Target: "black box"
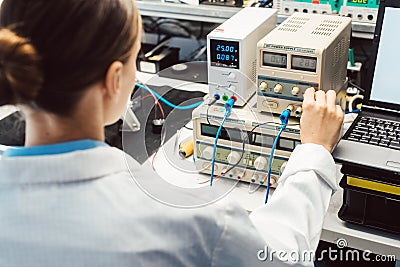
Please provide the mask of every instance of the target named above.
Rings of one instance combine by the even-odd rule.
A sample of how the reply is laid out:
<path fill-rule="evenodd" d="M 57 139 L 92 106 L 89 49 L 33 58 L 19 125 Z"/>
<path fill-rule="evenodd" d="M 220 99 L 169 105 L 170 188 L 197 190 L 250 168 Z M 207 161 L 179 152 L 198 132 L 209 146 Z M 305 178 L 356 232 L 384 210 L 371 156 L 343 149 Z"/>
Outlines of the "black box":
<path fill-rule="evenodd" d="M 179 61 L 179 48 L 173 47 L 163 46 L 154 51 L 150 56 L 146 57 L 145 54 L 152 50 L 156 45 L 142 44 L 142 48 L 140 53 L 137 59 L 137 67 L 138 71 L 149 73 L 157 73 L 162 70 L 178 63 Z"/>
<path fill-rule="evenodd" d="M 391 173 L 386 173 L 376 170 L 371 170 L 350 166 L 343 166 L 342 171 L 344 175 L 339 185 L 344 189 L 343 200 L 343 204 L 338 213 L 340 219 L 352 223 L 389 232 L 400 235 L 400 177 Z"/>

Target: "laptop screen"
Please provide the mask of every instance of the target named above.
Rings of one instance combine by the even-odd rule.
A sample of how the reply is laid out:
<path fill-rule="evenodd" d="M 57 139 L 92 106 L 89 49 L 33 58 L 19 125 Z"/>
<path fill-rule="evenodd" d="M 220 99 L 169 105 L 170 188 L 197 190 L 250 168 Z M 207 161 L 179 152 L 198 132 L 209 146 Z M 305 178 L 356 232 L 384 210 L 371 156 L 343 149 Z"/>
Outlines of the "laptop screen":
<path fill-rule="evenodd" d="M 400 8 L 386 7 L 383 21 L 379 46 L 379 50 L 377 54 L 374 77 L 372 84 L 370 99 L 377 101 L 395 104 L 400 104 L 400 85 L 399 81 L 400 73 L 400 53 L 399 49 L 400 39 L 400 35 L 398 31 L 400 20 Z"/>

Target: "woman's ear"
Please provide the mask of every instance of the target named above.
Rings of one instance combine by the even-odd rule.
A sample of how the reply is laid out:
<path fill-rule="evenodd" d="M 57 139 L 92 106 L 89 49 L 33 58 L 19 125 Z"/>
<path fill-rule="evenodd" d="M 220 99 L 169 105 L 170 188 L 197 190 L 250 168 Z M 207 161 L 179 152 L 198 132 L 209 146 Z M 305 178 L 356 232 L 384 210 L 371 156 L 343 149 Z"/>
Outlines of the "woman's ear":
<path fill-rule="evenodd" d="M 104 92 L 105 96 L 112 97 L 113 97 L 120 92 L 122 84 L 121 83 L 123 65 L 122 62 L 118 61 L 114 61 L 109 67 L 106 74 L 104 84 Z"/>

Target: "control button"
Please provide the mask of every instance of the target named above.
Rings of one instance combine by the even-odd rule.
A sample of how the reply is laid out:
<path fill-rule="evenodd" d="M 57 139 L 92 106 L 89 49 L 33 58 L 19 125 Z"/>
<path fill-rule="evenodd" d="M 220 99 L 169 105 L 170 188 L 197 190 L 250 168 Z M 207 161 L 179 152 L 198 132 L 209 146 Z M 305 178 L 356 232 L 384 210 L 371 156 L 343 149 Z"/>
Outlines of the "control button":
<path fill-rule="evenodd" d="M 251 179 L 252 182 L 258 181 L 260 178 L 261 177 L 257 174 L 254 174 Z"/>
<path fill-rule="evenodd" d="M 286 109 L 290 111 L 291 112 L 293 112 L 294 108 L 295 107 L 291 104 L 289 104 Z"/>
<path fill-rule="evenodd" d="M 298 86 L 294 86 L 292 89 L 292 94 L 294 95 L 298 95 L 300 92 L 300 88 Z"/>
<path fill-rule="evenodd" d="M 230 173 L 229 177 L 231 177 L 231 178 L 235 176 L 239 175 L 240 171 L 238 170 L 233 169 L 233 170 L 230 171 Z"/>
<path fill-rule="evenodd" d="M 204 158 L 208 160 L 212 160 L 213 154 L 213 148 L 211 147 L 207 147 L 203 150 L 202 154 L 203 158 Z"/>
<path fill-rule="evenodd" d="M 300 106 L 296 108 L 295 113 L 296 116 L 300 116 L 302 112 L 302 106 L 301 108 Z"/>
<path fill-rule="evenodd" d="M 264 91 L 268 89 L 268 83 L 264 81 L 260 83 L 259 88 L 260 90 Z"/>
<path fill-rule="evenodd" d="M 278 108 L 278 103 L 274 101 L 271 100 L 267 101 L 269 100 L 264 100 L 262 104 L 265 107 L 271 107 L 269 108 L 274 109 Z"/>
<path fill-rule="evenodd" d="M 236 78 L 236 74 L 232 72 L 230 74 L 229 72 L 228 78 L 231 79 L 235 79 Z"/>
<path fill-rule="evenodd" d="M 245 177 L 245 170 L 239 170 L 237 174 L 236 172 L 236 178 L 239 179 L 243 179 L 241 178 Z"/>
<path fill-rule="evenodd" d="M 271 176 L 270 179 L 270 186 L 275 185 L 277 182 L 278 178 L 275 176 Z"/>
<path fill-rule="evenodd" d="M 203 169 L 204 170 L 211 170 L 211 164 L 209 163 L 205 163 L 202 165 Z M 214 171 L 217 171 L 218 169 L 218 165 L 216 164 L 214 164 Z"/>
<path fill-rule="evenodd" d="M 237 164 L 239 161 L 241 157 L 241 156 L 238 152 L 232 151 L 231 151 L 227 158 L 228 163 L 231 164 Z"/>
<path fill-rule="evenodd" d="M 263 157 L 259 156 L 261 157 L 257 157 L 254 162 L 254 167 L 258 170 L 264 170 L 266 166 L 267 162 L 267 159 Z"/>
<path fill-rule="evenodd" d="M 282 85 L 278 83 L 278 84 L 275 85 L 274 90 L 275 93 L 281 93 L 283 90 L 283 86 Z"/>

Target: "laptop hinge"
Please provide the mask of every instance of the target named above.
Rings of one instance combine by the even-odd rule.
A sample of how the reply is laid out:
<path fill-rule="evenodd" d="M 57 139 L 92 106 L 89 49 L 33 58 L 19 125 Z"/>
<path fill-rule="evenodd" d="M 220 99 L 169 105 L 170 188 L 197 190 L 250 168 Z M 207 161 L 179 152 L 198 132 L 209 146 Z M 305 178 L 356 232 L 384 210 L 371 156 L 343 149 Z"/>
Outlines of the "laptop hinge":
<path fill-rule="evenodd" d="M 396 113 L 400 114 L 400 111 L 395 110 L 391 109 L 382 108 L 382 107 L 373 106 L 369 106 L 364 104 L 362 107 L 362 109 L 366 110 L 366 111 L 370 110 L 386 112 L 392 113 Z"/>

